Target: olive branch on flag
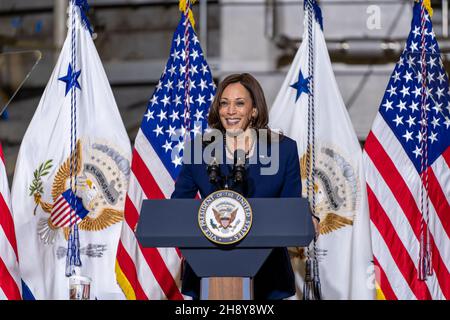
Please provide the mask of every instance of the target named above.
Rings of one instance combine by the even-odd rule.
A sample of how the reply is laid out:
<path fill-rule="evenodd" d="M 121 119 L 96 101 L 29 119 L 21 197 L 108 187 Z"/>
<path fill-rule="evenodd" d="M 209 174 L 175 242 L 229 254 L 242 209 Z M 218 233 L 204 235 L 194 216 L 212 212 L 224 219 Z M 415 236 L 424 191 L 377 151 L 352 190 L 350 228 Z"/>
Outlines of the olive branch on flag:
<path fill-rule="evenodd" d="M 34 178 L 30 186 L 29 185 L 30 196 L 34 196 L 36 204 L 36 206 L 34 209 L 34 215 L 36 215 L 36 210 L 39 204 L 40 197 L 43 192 L 43 183 L 41 178 L 49 174 L 50 170 L 53 167 L 51 158 L 50 160 L 40 164 L 40 166 L 35 170 L 33 174 Z"/>

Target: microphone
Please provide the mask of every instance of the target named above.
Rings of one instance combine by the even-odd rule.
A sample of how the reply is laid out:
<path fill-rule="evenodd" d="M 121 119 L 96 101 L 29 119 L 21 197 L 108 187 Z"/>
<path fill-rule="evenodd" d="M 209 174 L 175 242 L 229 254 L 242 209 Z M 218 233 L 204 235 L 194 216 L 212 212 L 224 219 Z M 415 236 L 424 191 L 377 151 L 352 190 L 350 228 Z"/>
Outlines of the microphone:
<path fill-rule="evenodd" d="M 209 178 L 209 182 L 213 184 L 217 184 L 219 183 L 220 171 L 219 165 L 217 163 L 216 158 L 214 158 L 211 164 L 207 166 L 207 171 Z"/>
<path fill-rule="evenodd" d="M 234 157 L 233 178 L 233 182 L 236 184 L 242 184 L 245 180 L 245 169 L 246 155 L 245 151 L 241 149 L 237 149 L 234 153 Z"/>

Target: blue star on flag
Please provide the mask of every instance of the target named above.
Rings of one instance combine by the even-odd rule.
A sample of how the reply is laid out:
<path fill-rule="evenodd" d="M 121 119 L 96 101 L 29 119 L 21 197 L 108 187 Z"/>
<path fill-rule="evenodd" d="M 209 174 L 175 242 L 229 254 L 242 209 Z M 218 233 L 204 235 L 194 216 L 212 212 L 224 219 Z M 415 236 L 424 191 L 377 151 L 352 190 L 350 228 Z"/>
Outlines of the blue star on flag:
<path fill-rule="evenodd" d="M 296 102 L 297 102 L 302 93 L 310 94 L 309 88 L 310 78 L 311 77 L 304 78 L 304 77 L 301 70 L 300 71 L 299 77 L 297 82 L 289 86 L 297 90 L 296 95 Z"/>
<path fill-rule="evenodd" d="M 80 83 L 79 85 L 78 78 L 81 74 L 81 70 L 80 70 L 77 72 L 73 72 L 73 70 L 71 64 L 69 63 L 67 74 L 66 76 L 57 79 L 66 83 L 66 85 L 65 96 L 70 91 L 72 87 L 76 87 L 81 90 Z"/>

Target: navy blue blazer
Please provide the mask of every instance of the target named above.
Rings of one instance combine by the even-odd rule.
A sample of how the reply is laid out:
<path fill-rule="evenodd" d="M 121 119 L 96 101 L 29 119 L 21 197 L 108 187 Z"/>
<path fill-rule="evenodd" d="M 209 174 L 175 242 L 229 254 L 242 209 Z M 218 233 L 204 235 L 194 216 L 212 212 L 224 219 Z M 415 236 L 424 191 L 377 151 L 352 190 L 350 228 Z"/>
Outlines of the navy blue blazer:
<path fill-rule="evenodd" d="M 301 197 L 301 191 L 300 167 L 296 141 L 282 135 L 278 143 L 279 149 L 279 168 L 275 175 L 261 175 L 260 169 L 271 165 L 261 163 L 261 158 L 256 149 L 251 157 L 257 157 L 256 164 L 246 164 L 246 171 L 248 184 L 245 196 L 251 198 Z M 267 259 L 254 279 L 254 298 L 258 300 L 281 299 L 286 298 L 295 294 L 295 280 L 287 248 L 275 248 Z M 203 199 L 218 188 L 210 183 L 206 163 L 200 164 L 184 164 L 178 177 L 171 198 L 194 198 L 198 191 Z M 200 280 L 186 262 L 183 267 L 182 293 L 198 299 L 200 290 Z M 221 164 L 220 169 L 222 174 L 228 175 L 231 169 L 228 164 Z M 269 145 L 269 157 L 273 148 Z"/>

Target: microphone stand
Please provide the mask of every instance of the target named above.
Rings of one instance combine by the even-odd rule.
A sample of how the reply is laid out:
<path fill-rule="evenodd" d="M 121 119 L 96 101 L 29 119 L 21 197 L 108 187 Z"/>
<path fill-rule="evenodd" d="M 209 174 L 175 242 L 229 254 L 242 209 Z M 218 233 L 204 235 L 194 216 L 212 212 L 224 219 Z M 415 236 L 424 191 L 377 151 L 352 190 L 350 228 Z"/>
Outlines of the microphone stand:
<path fill-rule="evenodd" d="M 246 197 L 247 185 L 247 177 L 245 165 L 246 161 L 246 154 L 244 150 L 238 149 L 234 153 L 234 162 L 233 169 L 231 174 L 232 182 L 233 182 L 232 186 L 232 190 L 237 192 Z"/>
<path fill-rule="evenodd" d="M 233 164 L 230 174 L 227 176 L 223 176 L 216 158 L 214 157 L 211 163 L 207 165 L 207 173 L 209 178 L 209 182 L 215 186 L 217 190 L 223 189 L 227 190 L 229 189 L 239 193 L 245 197 L 247 193 L 247 185 L 246 160 L 247 154 L 243 149 L 238 149 L 234 151 Z M 232 182 L 229 186 L 228 181 Z"/>
<path fill-rule="evenodd" d="M 212 162 L 212 163 L 207 166 L 207 171 L 209 179 L 209 182 L 214 185 L 215 185 L 217 190 L 222 189 L 223 187 L 221 183 L 222 179 L 222 174 L 221 176 L 220 168 L 217 162 L 216 158 L 214 158 Z"/>

